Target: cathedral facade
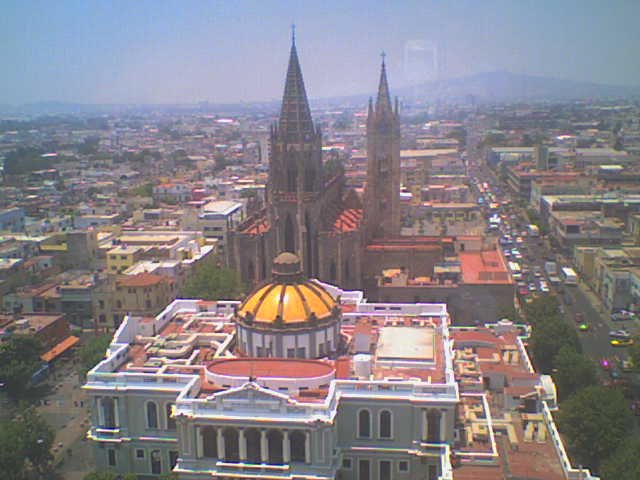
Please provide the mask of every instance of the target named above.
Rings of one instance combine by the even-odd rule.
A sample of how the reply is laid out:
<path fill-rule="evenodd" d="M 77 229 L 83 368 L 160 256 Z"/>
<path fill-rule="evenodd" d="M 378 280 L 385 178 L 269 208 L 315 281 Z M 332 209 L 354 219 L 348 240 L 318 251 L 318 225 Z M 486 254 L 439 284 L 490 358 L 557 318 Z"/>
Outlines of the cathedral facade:
<path fill-rule="evenodd" d="M 400 237 L 400 123 L 397 98 L 392 104 L 383 57 L 376 99 L 369 101 L 366 136 L 367 148 L 367 181 L 363 200 L 352 190 L 346 188 L 343 172 L 330 177 L 324 174 L 322 160 L 322 132 L 313 122 L 294 40 L 291 49 L 279 121 L 270 128 L 270 165 L 265 206 L 230 233 L 226 259 L 229 266 L 239 272 L 244 283 L 251 287 L 270 277 L 273 259 L 282 251 L 294 253 L 300 257 L 304 275 L 347 288 L 365 290 L 374 285 L 382 269 L 417 263 L 429 270 L 446 252 L 447 244 L 439 237 Z"/>

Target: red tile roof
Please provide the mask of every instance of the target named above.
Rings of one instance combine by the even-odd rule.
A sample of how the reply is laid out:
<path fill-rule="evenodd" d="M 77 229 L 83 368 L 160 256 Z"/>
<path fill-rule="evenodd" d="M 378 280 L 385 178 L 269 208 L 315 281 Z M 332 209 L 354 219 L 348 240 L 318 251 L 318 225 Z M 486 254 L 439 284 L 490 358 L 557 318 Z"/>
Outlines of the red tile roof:
<path fill-rule="evenodd" d="M 354 231 L 358 229 L 362 220 L 363 214 L 363 209 L 345 209 L 338 215 L 333 225 L 333 230 L 335 233 L 339 233 L 351 231 Z"/>
<path fill-rule="evenodd" d="M 468 284 L 484 284 L 488 283 L 495 284 L 512 284 L 513 281 L 509 274 L 503 258 L 497 250 L 489 250 L 491 251 L 471 252 L 460 252 L 459 255 L 462 271 L 463 281 Z"/>
<path fill-rule="evenodd" d="M 334 370 L 333 366 L 321 361 L 312 360 L 290 359 L 261 358 L 257 359 L 227 359 L 213 362 L 208 365 L 208 370 L 215 374 L 234 376 L 241 376 L 261 378 L 269 377 L 282 378 L 313 378 L 331 374 Z"/>

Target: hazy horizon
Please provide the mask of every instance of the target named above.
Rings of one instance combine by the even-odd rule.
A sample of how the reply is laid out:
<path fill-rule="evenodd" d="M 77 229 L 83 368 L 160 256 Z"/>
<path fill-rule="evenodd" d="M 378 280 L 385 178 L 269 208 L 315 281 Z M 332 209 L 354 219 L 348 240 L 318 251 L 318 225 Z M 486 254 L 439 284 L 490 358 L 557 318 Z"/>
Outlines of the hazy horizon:
<path fill-rule="evenodd" d="M 329 0 L 315 3 L 241 1 L 237 2 L 149 1 L 128 2 L 34 1 L 27 4 L 11 0 L 2 5 L 0 58 L 6 66 L 0 89 L 0 103 L 15 104 L 49 101 L 100 104 L 156 103 L 161 104 L 202 102 L 225 103 L 275 100 L 281 97 L 290 44 L 290 24 L 295 21 L 299 56 L 309 97 L 334 97 L 374 92 L 377 82 L 381 50 L 385 50 L 391 88 L 430 81 L 499 70 L 515 73 L 613 85 L 640 85 L 640 65 L 632 60 L 640 44 L 640 33 L 634 24 L 640 16 L 640 2 L 563 1 L 482 2 L 468 1 L 449 2 L 429 1 L 378 4 L 367 2 Z"/>

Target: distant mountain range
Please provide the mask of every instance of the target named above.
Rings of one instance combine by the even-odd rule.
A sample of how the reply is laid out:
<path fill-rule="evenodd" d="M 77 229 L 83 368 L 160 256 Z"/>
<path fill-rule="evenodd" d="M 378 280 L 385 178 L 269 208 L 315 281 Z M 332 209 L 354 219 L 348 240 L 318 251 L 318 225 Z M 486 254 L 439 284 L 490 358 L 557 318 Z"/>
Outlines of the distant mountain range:
<path fill-rule="evenodd" d="M 394 94 L 406 101 L 419 100 L 448 102 L 473 100 L 479 102 L 541 101 L 560 101 L 594 99 L 631 99 L 640 98 L 640 86 L 624 86 L 608 85 L 513 73 L 505 71 L 496 71 L 437 81 L 428 82 L 423 84 L 392 89 Z M 130 112 L 181 112 L 225 113 L 246 112 L 257 109 L 265 111 L 277 111 L 279 101 L 271 101 L 244 103 L 213 103 L 205 102 L 178 105 L 158 104 L 133 105 L 117 104 L 84 104 L 68 102 L 37 102 L 16 106 L 0 104 L 0 115 L 83 114 L 108 114 Z M 359 94 L 332 98 L 312 99 L 311 103 L 316 106 L 335 105 L 361 105 L 366 104 L 369 94 Z"/>
<path fill-rule="evenodd" d="M 640 97 L 640 86 L 624 86 L 608 85 L 513 73 L 504 71 L 495 71 L 439 81 L 430 82 L 415 86 L 401 88 L 397 94 L 405 99 L 452 100 L 467 99 L 471 96 L 480 101 L 506 101 L 571 100 L 590 99 L 631 98 Z"/>

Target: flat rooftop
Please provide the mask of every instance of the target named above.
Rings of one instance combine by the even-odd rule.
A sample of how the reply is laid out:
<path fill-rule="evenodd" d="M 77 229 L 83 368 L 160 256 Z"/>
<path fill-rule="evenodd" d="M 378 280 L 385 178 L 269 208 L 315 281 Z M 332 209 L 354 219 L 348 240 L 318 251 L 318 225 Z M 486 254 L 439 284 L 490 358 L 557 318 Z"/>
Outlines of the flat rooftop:
<path fill-rule="evenodd" d="M 417 360 L 432 361 L 434 357 L 435 329 L 430 327 L 424 327 L 417 329 L 413 327 L 384 327 L 380 329 L 376 351 L 378 360 Z"/>

